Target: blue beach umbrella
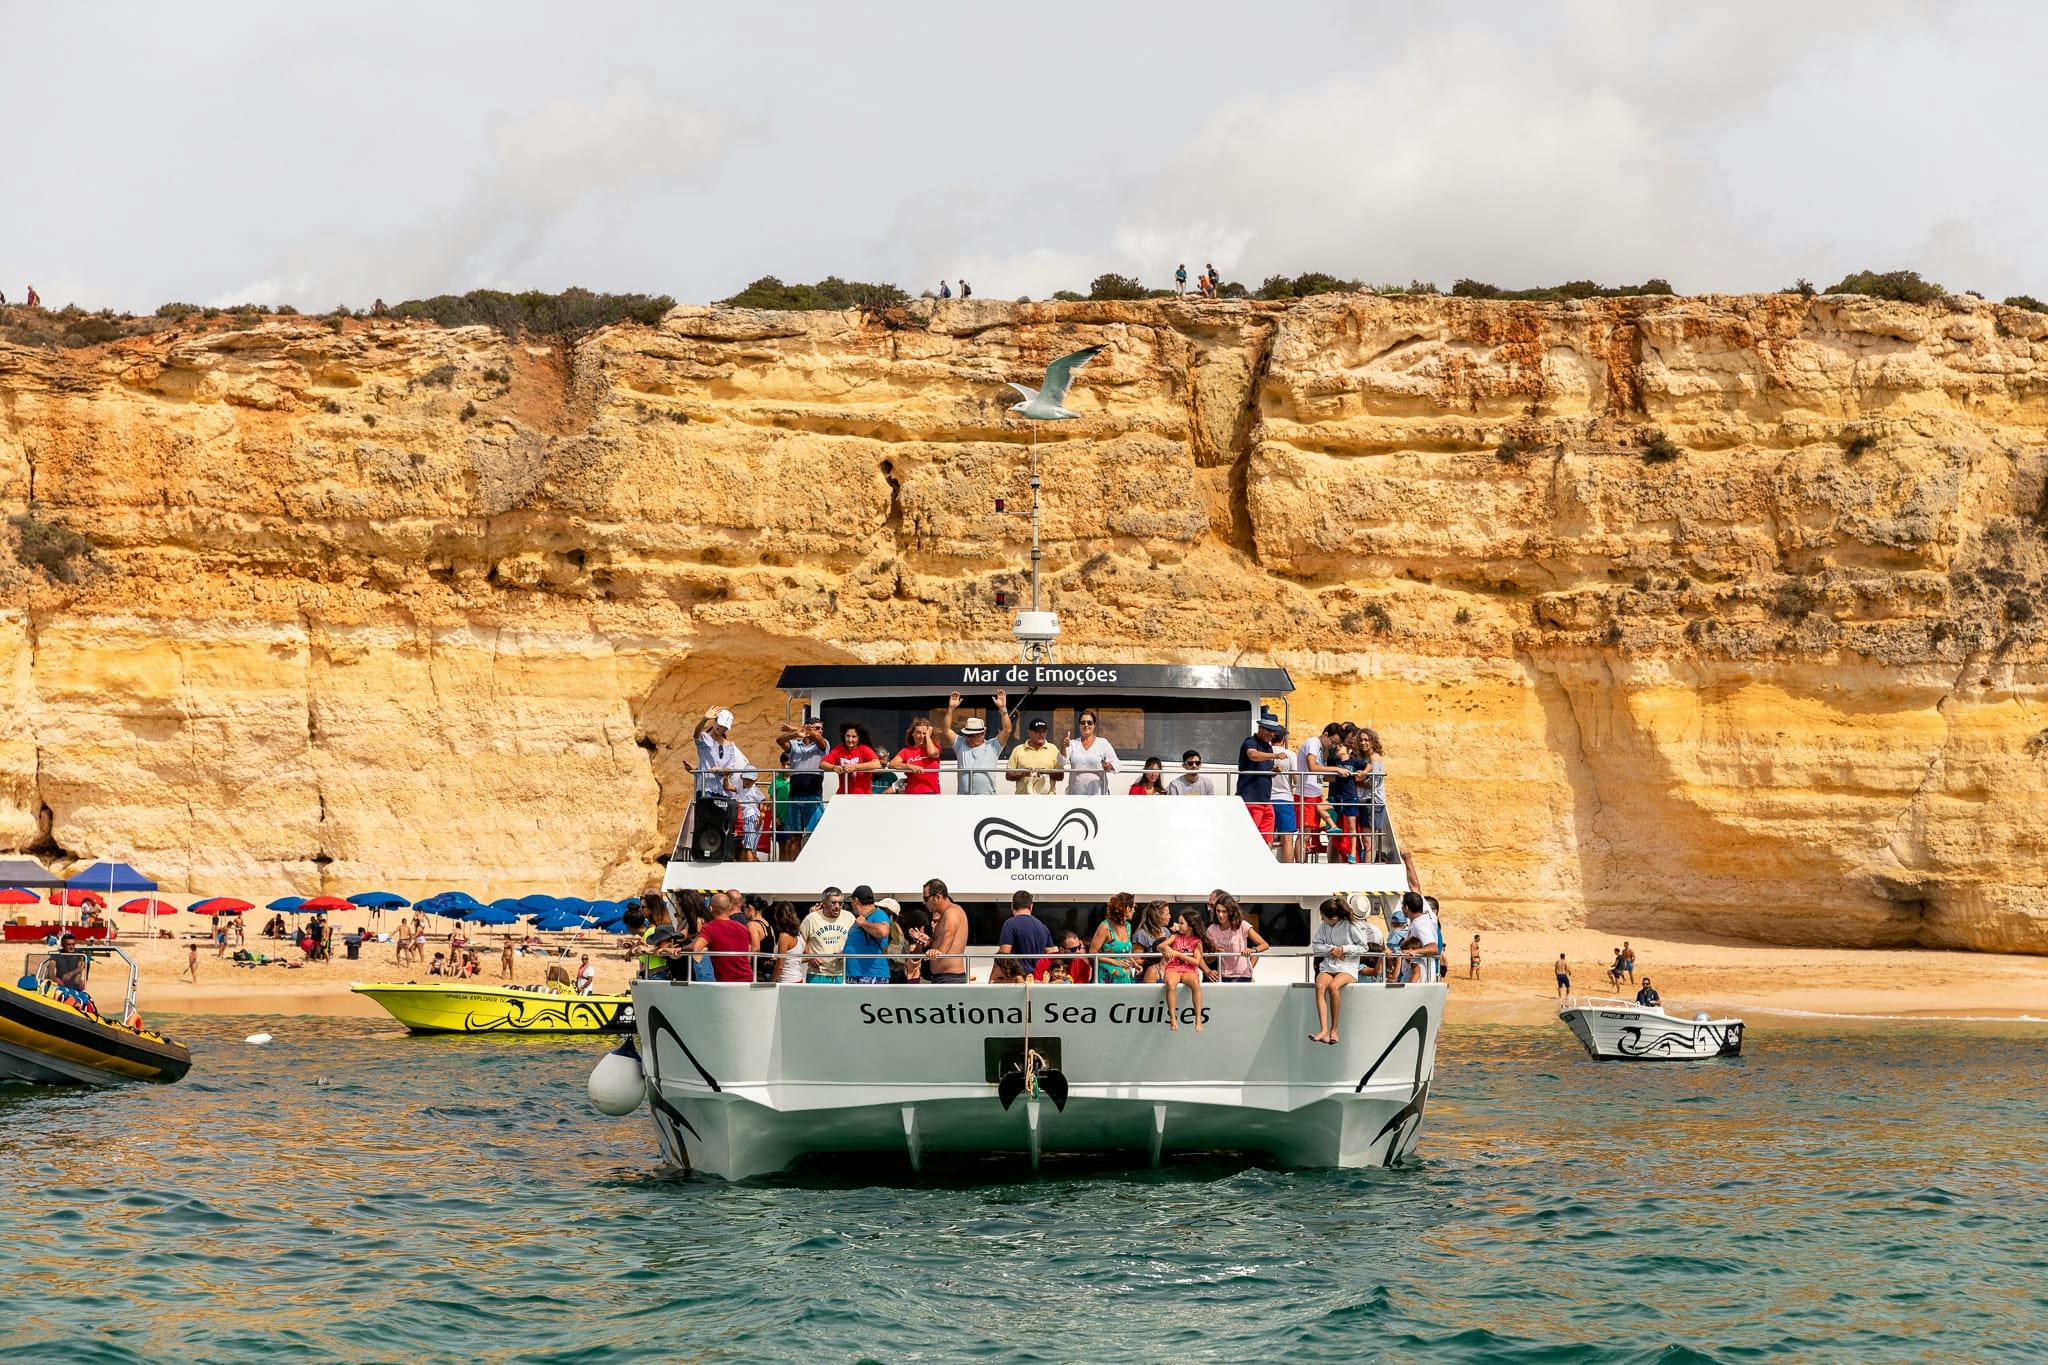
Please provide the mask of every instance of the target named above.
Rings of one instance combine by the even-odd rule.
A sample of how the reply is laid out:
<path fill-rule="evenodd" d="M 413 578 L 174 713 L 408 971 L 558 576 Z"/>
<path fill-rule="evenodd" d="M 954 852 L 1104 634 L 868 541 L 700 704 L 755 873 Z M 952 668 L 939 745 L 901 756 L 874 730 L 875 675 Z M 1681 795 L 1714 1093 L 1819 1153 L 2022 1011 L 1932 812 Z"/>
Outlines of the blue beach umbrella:
<path fill-rule="evenodd" d="M 276 911 L 297 912 L 307 898 L 295 896 L 286 896 L 275 899 L 267 904 L 266 908 Z"/>
<path fill-rule="evenodd" d="M 504 926 L 517 923 L 519 919 L 518 912 L 500 908 L 496 905 L 478 907 L 461 916 L 462 922 L 486 926 Z"/>
<path fill-rule="evenodd" d="M 520 904 L 528 910 L 536 912 L 546 912 L 554 909 L 553 898 L 539 893 L 535 893 L 518 898 Z"/>
<path fill-rule="evenodd" d="M 363 908 L 382 909 L 405 907 L 411 903 L 405 898 L 394 893 L 378 891 L 353 894 L 346 898 L 352 903 Z"/>

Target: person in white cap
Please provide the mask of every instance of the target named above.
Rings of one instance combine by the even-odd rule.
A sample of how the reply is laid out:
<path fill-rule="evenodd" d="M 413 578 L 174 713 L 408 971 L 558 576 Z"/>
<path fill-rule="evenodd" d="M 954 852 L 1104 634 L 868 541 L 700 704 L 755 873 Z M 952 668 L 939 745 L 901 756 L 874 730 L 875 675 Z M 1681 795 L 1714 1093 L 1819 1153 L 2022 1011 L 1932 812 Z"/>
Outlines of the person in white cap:
<path fill-rule="evenodd" d="M 697 724 L 693 735 L 699 761 L 695 781 L 695 792 L 698 797 L 723 797 L 738 790 L 737 773 L 749 764 L 729 735 L 734 718 L 729 710 L 715 707 L 707 711 Z"/>
<path fill-rule="evenodd" d="M 1008 711 L 1006 691 L 998 690 L 994 695 L 994 705 L 1000 717 L 1000 728 L 993 743 L 988 741 L 985 722 L 979 717 L 970 716 L 955 730 L 954 717 L 962 702 L 962 694 L 956 691 L 950 695 L 944 726 L 947 740 L 956 758 L 956 792 L 962 795 L 996 795 L 995 774 L 1002 767 L 1001 746 L 1010 737 L 1012 722 Z"/>

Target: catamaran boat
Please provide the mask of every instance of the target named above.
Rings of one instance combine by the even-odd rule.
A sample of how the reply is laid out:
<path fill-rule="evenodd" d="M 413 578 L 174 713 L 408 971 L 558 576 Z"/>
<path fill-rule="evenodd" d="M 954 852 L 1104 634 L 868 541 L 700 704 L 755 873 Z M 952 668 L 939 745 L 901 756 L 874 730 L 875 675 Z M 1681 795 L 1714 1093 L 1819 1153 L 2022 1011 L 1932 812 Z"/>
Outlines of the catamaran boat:
<path fill-rule="evenodd" d="M 1359 981 L 1344 993 L 1340 1044 L 1319 1044 L 1311 963 L 1302 947 L 1269 950 L 1252 983 L 1207 983 L 1201 1033 L 1183 993 L 1179 1031 L 1170 1030 L 1162 986 L 991 981 L 987 948 L 970 953 L 967 984 L 713 984 L 639 980 L 631 985 L 637 1036 L 592 1074 L 592 1100 L 608 1112 L 629 1112 L 646 1099 L 662 1150 L 674 1164 L 732 1179 L 776 1171 L 814 1153 L 895 1152 L 915 1170 L 934 1152 L 981 1153 L 1121 1152 L 1152 1161 L 1187 1150 L 1246 1152 L 1294 1166 L 1392 1165 L 1414 1150 L 1430 1087 L 1446 989 L 1440 982 Z M 1274 944 L 1302 943 L 1315 906 L 1333 895 L 1361 896 L 1387 912 L 1409 884 L 1402 862 L 1278 862 L 1229 782 L 1236 754 L 1265 706 L 1284 718 L 1292 681 L 1283 668 L 1039 661 L 1010 664 L 789 666 L 779 677 L 791 721 L 815 715 L 835 740 L 849 723 L 894 740 L 918 717 L 942 718 L 954 691 L 994 737 L 1004 723 L 992 694 L 1007 691 L 1013 743 L 1041 718 L 1055 738 L 1072 730 L 1080 707 L 1092 708 L 1119 758 L 1118 780 L 1103 795 L 955 795 L 949 755 L 938 796 L 841 792 L 831 775 L 816 826 L 794 857 L 734 862 L 729 831 L 701 802 L 665 870 L 664 891 L 729 889 L 810 908 L 824 887 L 863 884 L 914 905 L 926 879 L 938 878 L 969 912 L 970 944 L 991 945 L 1018 889 L 1032 891 L 1040 918 L 1087 935 L 1113 893 L 1199 906 L 1215 888 L 1231 891 Z M 1146 756 L 1165 756 L 1172 771 L 1187 748 L 1217 758 L 1218 794 L 1161 799 L 1125 794 Z"/>
<path fill-rule="evenodd" d="M 1688 1021 L 1670 1014 L 1660 1006 L 1645 1006 L 1624 998 L 1573 998 L 1559 1015 L 1594 1060 L 1701 1060 L 1739 1056 L 1744 1025 L 1741 1019 L 1711 1017 L 1701 1012 Z"/>

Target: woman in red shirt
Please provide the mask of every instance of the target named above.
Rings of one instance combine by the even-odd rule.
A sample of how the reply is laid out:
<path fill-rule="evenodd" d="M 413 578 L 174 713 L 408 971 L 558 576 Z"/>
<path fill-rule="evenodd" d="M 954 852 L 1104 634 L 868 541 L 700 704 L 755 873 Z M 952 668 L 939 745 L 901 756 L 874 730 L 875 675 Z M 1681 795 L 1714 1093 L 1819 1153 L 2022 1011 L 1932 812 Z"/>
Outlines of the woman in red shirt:
<path fill-rule="evenodd" d="M 1129 795 L 1165 795 L 1162 784 L 1163 763 L 1159 757 L 1148 757 L 1145 762 L 1140 777 L 1129 789 Z"/>
<path fill-rule="evenodd" d="M 904 745 L 888 765 L 907 774 L 904 789 L 906 794 L 939 794 L 940 752 L 933 727 L 928 718 L 921 717 L 911 723 Z"/>
<path fill-rule="evenodd" d="M 841 743 L 830 750 L 821 761 L 822 770 L 838 774 L 839 790 L 842 794 L 871 794 L 873 780 L 870 774 L 883 766 L 880 755 L 870 746 L 864 728 L 850 723 L 842 729 Z"/>

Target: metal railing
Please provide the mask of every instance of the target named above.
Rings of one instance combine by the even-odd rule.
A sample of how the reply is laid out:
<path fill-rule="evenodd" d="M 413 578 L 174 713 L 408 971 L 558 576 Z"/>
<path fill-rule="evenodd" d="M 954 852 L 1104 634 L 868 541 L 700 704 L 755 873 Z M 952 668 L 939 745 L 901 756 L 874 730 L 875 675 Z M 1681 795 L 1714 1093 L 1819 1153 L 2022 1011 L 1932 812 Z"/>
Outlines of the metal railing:
<path fill-rule="evenodd" d="M 1161 951 L 1137 948 L 1128 953 L 1050 952 L 1033 957 L 971 946 L 956 952 L 937 955 L 945 959 L 961 959 L 968 963 L 969 984 L 1005 984 L 993 976 L 997 963 L 1032 964 L 1013 980 L 1034 979 L 1038 962 L 1106 961 L 1131 964 L 1136 975 L 1130 983 L 1107 983 L 1096 980 L 1074 984 L 1097 985 L 1109 984 L 1160 985 L 1158 981 L 1143 981 L 1144 974 L 1164 961 Z M 777 982 L 772 968 L 763 980 L 763 964 L 780 964 L 786 954 L 775 952 L 703 949 L 679 954 L 674 961 L 744 958 L 751 963 L 750 979 L 741 982 L 692 981 L 698 985 L 843 984 L 846 953 L 822 956 L 802 953 L 800 946 L 790 952 L 806 962 L 837 959 L 841 974 L 812 979 L 807 967 L 804 982 Z M 1422 984 L 1438 980 L 1431 957 L 1374 946 L 1359 954 L 1370 970 L 1354 974 L 1358 984 Z M 1303 963 L 1302 982 L 1312 984 L 1318 974 L 1317 964 L 1325 955 L 1304 947 L 1272 947 L 1235 953 L 1203 945 L 1204 984 L 1245 984 L 1221 979 L 1218 959 L 1242 956 L 1256 962 L 1266 959 L 1298 959 Z M 863 961 L 901 962 L 928 967 L 932 957 L 923 952 L 861 952 L 849 955 Z M 972 962 L 988 962 L 990 975 L 977 980 L 972 974 Z"/>
<path fill-rule="evenodd" d="M 699 795 L 694 772 L 690 799 L 669 861 L 707 862 L 750 861 L 779 862 L 799 851 L 809 832 L 779 829 L 773 813 L 778 805 L 811 804 L 810 798 L 773 798 L 772 777 L 798 773 L 830 780 L 817 802 L 819 820 L 831 801 L 848 797 L 908 795 L 897 769 L 870 770 L 862 775 L 872 778 L 889 771 L 900 779 L 883 793 L 855 793 L 838 790 L 839 775 L 802 769 L 760 767 L 744 770 L 757 774 L 759 824 L 743 831 L 744 808 L 735 791 L 709 796 Z M 1313 798 L 1297 795 L 1280 801 L 1248 802 L 1236 794 L 1237 779 L 1245 776 L 1272 777 L 1266 770 L 1203 767 L 1200 776 L 1223 779 L 1222 790 L 1206 794 L 1207 799 L 1240 801 L 1248 807 L 1291 807 L 1296 814 L 1296 830 L 1261 834 L 1282 862 L 1399 863 L 1403 860 L 1381 781 L 1382 799 L 1331 806 L 1325 792 Z M 726 808 L 724 837 L 736 856 L 725 859 L 697 859 L 694 855 L 695 825 L 700 804 L 711 801 Z M 1026 793 L 1017 788 L 997 795 L 1058 796 L 1090 800 L 1130 797 L 1129 784 L 1109 785 L 1142 776 L 1142 768 L 1120 768 L 1102 777 L 1108 790 L 1097 793 Z M 941 782 L 940 796 L 957 795 L 948 779 L 958 775 L 957 765 L 944 759 L 935 774 Z M 1055 776 L 1061 781 L 1074 775 L 1069 769 L 1030 770 L 1031 776 Z M 1007 768 L 985 770 L 992 779 L 1007 784 Z M 1176 793 L 1169 789 L 1157 794 L 1202 798 L 1204 793 Z M 1313 830 L 1300 827 L 1313 810 L 1317 825 Z M 1358 811 L 1357 816 L 1339 816 L 1339 810 Z M 1297 769 L 1288 774 L 1297 783 L 1301 777 Z M 1162 788 L 1171 777 L 1162 771 Z"/>

